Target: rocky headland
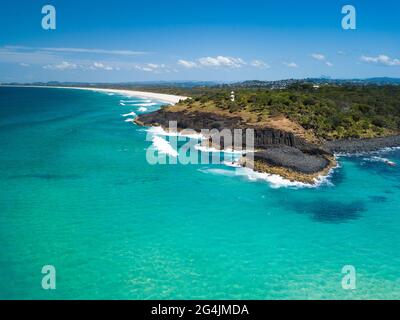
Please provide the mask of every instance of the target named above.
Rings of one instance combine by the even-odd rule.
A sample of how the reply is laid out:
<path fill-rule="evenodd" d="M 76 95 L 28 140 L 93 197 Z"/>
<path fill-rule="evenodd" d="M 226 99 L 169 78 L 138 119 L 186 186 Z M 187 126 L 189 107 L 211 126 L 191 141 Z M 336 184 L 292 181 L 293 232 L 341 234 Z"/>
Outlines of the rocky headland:
<path fill-rule="evenodd" d="M 139 116 L 135 121 L 138 125 L 149 126 L 160 126 L 167 130 L 171 121 L 176 121 L 178 130 L 189 128 L 199 132 L 203 129 L 231 129 L 243 129 L 243 149 L 246 149 L 245 129 L 254 129 L 254 154 L 244 154 L 239 163 L 244 166 L 249 166 L 257 171 L 278 174 L 290 180 L 308 183 L 313 183 L 319 176 L 328 174 L 329 170 L 336 166 L 335 153 L 347 153 L 368 152 L 387 147 L 395 147 L 400 146 L 400 136 L 392 136 L 369 139 L 352 139 L 327 141 L 320 139 L 307 139 L 302 135 L 286 130 L 281 130 L 275 127 L 260 126 L 255 123 L 248 123 L 241 116 L 233 114 L 229 115 L 211 112 L 175 110 L 171 107 L 166 107 L 157 111 Z M 212 145 L 221 149 L 225 148 L 223 138 L 218 146 Z"/>

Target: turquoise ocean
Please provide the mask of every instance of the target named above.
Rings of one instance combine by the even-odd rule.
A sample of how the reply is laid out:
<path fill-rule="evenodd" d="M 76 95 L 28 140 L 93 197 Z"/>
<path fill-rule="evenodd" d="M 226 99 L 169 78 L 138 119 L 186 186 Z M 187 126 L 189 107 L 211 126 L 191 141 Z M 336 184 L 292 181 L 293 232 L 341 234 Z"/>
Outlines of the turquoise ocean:
<path fill-rule="evenodd" d="M 275 180 L 256 179 L 249 174 L 236 174 L 236 169 L 222 164 L 150 165 L 146 159 L 146 151 L 157 146 L 147 138 L 148 130 L 126 121 L 132 111 L 138 114 L 158 109 L 160 102 L 145 99 L 83 90 L 43 88 L 4 88 L 0 89 L 0 299 L 353 299 L 400 299 L 400 150 L 387 150 L 373 154 L 339 157 L 340 165 L 325 182 L 316 187 L 290 186 Z M 44 290 L 41 286 L 43 265 L 53 265 L 56 269 L 56 290 Z M 356 269 L 356 290 L 342 289 L 342 267 L 350 264 Z M 399 163 L 396 167 L 387 166 L 384 158 Z"/>

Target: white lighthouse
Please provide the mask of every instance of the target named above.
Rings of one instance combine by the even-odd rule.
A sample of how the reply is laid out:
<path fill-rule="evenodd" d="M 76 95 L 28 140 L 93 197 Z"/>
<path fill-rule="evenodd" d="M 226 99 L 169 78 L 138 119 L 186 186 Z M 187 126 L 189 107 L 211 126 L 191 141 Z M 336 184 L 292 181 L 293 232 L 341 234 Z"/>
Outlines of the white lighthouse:
<path fill-rule="evenodd" d="M 230 99 L 233 103 L 235 100 L 235 95 L 234 91 L 231 91 L 230 98 Z"/>

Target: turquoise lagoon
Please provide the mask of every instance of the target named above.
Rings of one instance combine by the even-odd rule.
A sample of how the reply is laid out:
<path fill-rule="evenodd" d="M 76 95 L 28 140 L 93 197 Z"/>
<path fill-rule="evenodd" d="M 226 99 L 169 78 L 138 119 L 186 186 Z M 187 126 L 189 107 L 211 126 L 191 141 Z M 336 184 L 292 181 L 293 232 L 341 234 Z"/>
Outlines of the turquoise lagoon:
<path fill-rule="evenodd" d="M 219 165 L 150 165 L 146 160 L 146 150 L 153 145 L 146 137 L 146 129 L 124 121 L 122 114 L 147 112 L 158 108 L 161 104 L 143 99 L 82 90 L 39 88 L 2 88 L 0 94 L 0 299 L 309 299 L 400 299 L 400 167 L 390 167 L 380 160 L 385 157 L 400 164 L 400 150 L 391 150 L 373 154 L 339 158 L 340 168 L 336 169 L 326 182 L 315 188 L 291 187 L 235 174 L 235 168 Z M 41 268 L 45 265 L 54 265 L 57 272 L 57 290 L 43 290 Z M 344 290 L 341 284 L 344 265 L 353 265 L 357 271 L 356 290 Z"/>

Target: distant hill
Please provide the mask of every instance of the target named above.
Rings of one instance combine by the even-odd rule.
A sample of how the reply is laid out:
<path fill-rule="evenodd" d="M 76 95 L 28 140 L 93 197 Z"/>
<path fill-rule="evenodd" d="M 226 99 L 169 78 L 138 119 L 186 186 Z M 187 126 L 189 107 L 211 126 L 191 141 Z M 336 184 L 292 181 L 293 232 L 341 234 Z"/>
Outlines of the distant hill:
<path fill-rule="evenodd" d="M 293 84 L 300 83 L 310 83 L 318 85 L 328 84 L 335 85 L 346 85 L 350 84 L 355 85 L 400 85 L 400 78 L 381 77 L 377 77 L 362 79 L 334 79 L 322 77 L 318 78 L 292 79 L 286 79 L 270 81 L 256 80 L 249 80 L 231 83 L 215 81 L 178 81 L 150 81 L 136 82 L 102 83 L 74 82 L 65 82 L 53 81 L 45 82 L 23 83 L 3 83 L 3 85 L 29 85 L 52 86 L 78 86 L 101 87 L 148 88 L 181 88 L 218 87 L 227 88 L 231 87 L 242 88 L 256 88 L 283 89 Z"/>
<path fill-rule="evenodd" d="M 400 85 L 400 78 L 378 77 L 362 79 L 335 79 L 320 77 L 322 78 L 289 79 L 270 81 L 250 80 L 223 85 L 229 87 L 252 88 L 256 87 L 274 89 L 282 89 L 286 88 L 291 85 L 297 83 L 310 83 L 318 85 L 330 84 L 331 85 L 346 85 L 350 84 L 355 85 Z"/>
<path fill-rule="evenodd" d="M 167 87 L 182 88 L 205 87 L 216 86 L 220 84 L 220 82 L 212 81 L 154 81 L 132 82 L 123 82 L 103 83 L 73 82 L 48 81 L 48 82 L 19 83 L 14 82 L 10 83 L 1 83 L 4 85 L 26 85 L 49 86 L 73 86 L 96 87 L 118 87 L 141 88 L 146 87 L 153 88 L 155 87 L 160 88 Z"/>

